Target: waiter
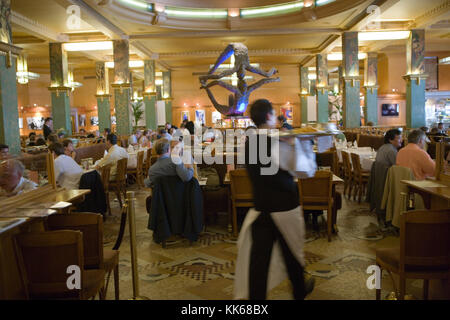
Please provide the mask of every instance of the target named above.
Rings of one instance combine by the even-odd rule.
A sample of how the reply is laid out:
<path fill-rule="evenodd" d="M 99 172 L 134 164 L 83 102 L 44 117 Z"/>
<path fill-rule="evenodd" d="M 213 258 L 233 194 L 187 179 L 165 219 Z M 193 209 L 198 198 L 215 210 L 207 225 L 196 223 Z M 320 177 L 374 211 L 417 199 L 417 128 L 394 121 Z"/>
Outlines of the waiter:
<path fill-rule="evenodd" d="M 45 140 L 47 140 L 47 138 L 52 132 L 53 122 L 52 124 L 52 119 L 53 118 L 50 117 L 46 118 L 44 123 L 43 130 Z"/>
<path fill-rule="evenodd" d="M 303 264 L 304 222 L 299 203 L 298 189 L 293 177 L 289 171 L 286 159 L 292 158 L 294 149 L 284 141 L 280 141 L 279 145 L 283 152 L 283 159 L 279 159 L 278 154 L 271 154 L 275 138 L 268 137 L 267 130 L 260 129 L 275 129 L 277 120 L 272 105 L 268 100 L 261 99 L 256 101 L 251 105 L 250 114 L 252 120 L 258 128 L 257 134 L 249 138 L 246 143 L 246 166 L 252 184 L 255 209 L 250 210 L 246 217 L 238 242 L 239 253 L 236 269 L 235 290 L 235 298 L 248 298 L 252 300 L 266 299 L 268 284 L 269 267 L 273 253 L 274 243 L 279 243 L 283 260 L 293 288 L 294 299 L 302 300 L 312 289 L 315 283 L 313 278 L 305 285 Z M 245 279 L 248 273 L 248 296 L 239 288 Z M 248 259 L 243 256 L 247 255 L 243 246 L 251 242 Z M 262 154 L 268 156 L 269 161 L 265 161 L 261 158 Z M 294 242 L 288 235 L 295 234 L 297 238 Z M 258 150 L 266 144 L 266 150 Z M 244 268 L 248 260 L 248 271 Z M 251 234 L 251 237 L 245 238 L 247 234 Z"/>

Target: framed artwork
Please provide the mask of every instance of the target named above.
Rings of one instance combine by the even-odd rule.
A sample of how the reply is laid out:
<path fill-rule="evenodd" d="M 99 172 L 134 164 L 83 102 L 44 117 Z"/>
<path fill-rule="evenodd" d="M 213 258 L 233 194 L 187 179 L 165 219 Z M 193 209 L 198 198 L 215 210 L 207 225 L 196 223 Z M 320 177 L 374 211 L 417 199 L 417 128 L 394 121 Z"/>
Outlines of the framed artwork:
<path fill-rule="evenodd" d="M 111 123 L 112 125 L 116 125 L 116 116 L 111 116 Z"/>
<path fill-rule="evenodd" d="M 205 124 L 205 110 L 196 110 L 195 112 L 196 122 L 203 124 Z"/>
<path fill-rule="evenodd" d="M 86 125 L 86 116 L 87 115 L 83 114 L 79 116 L 79 126 L 81 127 L 85 127 Z"/>
<path fill-rule="evenodd" d="M 435 57 L 425 57 L 425 72 L 428 76 L 426 79 L 426 90 L 438 90 L 438 58 L 437 56 Z"/>
<path fill-rule="evenodd" d="M 183 122 L 185 120 L 189 121 L 189 111 L 182 111 L 181 114 L 181 122 Z"/>
<path fill-rule="evenodd" d="M 213 111 L 212 114 L 212 123 L 215 124 L 219 121 L 217 120 L 221 120 L 221 113 L 217 111 Z"/>
<path fill-rule="evenodd" d="M 293 119 L 293 112 L 292 105 L 283 105 L 285 106 L 281 106 L 280 110 L 280 114 L 284 116 L 287 119 L 288 123 L 292 123 Z"/>
<path fill-rule="evenodd" d="M 91 126 L 98 126 L 98 117 L 91 117 L 90 120 Z"/>
<path fill-rule="evenodd" d="M 39 130 L 43 129 L 44 121 L 45 120 L 44 117 L 28 117 L 27 119 L 27 123 L 28 129 L 35 130 Z"/>
<path fill-rule="evenodd" d="M 18 118 L 19 128 L 19 129 L 23 129 L 23 118 Z"/>

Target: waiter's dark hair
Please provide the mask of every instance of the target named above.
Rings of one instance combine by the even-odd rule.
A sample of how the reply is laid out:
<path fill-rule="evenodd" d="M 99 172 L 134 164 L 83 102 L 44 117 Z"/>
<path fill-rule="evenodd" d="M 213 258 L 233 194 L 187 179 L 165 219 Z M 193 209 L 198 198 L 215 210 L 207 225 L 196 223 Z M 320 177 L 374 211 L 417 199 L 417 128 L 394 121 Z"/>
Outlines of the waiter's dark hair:
<path fill-rule="evenodd" d="M 109 141 L 112 145 L 116 145 L 117 143 L 117 136 L 115 134 L 111 133 L 112 134 L 108 134 L 107 137 L 107 141 Z"/>
<path fill-rule="evenodd" d="M 271 113 L 273 109 L 272 105 L 268 100 L 264 99 L 259 99 L 252 103 L 252 104 L 250 108 L 250 116 L 252 120 L 255 124 L 258 127 L 266 123 L 266 120 L 267 114 Z"/>
<path fill-rule="evenodd" d="M 391 140 L 394 140 L 397 135 L 401 135 L 402 134 L 400 130 L 396 129 L 391 129 L 386 132 L 384 138 L 384 142 L 385 144 L 390 143 Z"/>

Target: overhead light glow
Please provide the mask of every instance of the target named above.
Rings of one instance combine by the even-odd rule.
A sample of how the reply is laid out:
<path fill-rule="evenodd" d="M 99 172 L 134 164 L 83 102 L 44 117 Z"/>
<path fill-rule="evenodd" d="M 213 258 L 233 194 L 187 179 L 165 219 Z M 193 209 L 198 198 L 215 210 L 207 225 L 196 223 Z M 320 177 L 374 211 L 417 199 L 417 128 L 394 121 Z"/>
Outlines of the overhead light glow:
<path fill-rule="evenodd" d="M 330 61 L 337 61 L 342 60 L 342 53 L 340 52 L 336 52 L 334 53 L 329 53 L 327 56 L 327 60 Z M 367 57 L 367 53 L 358 53 L 358 59 L 361 60 L 366 59 Z"/>
<path fill-rule="evenodd" d="M 186 9 L 171 7 L 166 7 L 165 9 L 165 13 L 169 16 L 174 16 L 190 18 L 226 18 L 228 15 L 228 10 L 223 10 L 225 9 L 219 10 L 197 9 Z"/>
<path fill-rule="evenodd" d="M 118 0 L 120 1 L 131 5 L 134 6 L 145 9 L 150 10 L 152 9 L 152 5 L 143 1 L 131 0 Z"/>
<path fill-rule="evenodd" d="M 308 79 L 311 80 L 316 80 L 317 76 L 315 73 L 309 73 L 308 75 Z"/>
<path fill-rule="evenodd" d="M 64 50 L 67 51 L 88 51 L 111 50 L 113 49 L 113 45 L 112 41 L 96 41 L 94 42 L 88 42 L 68 43 L 64 43 Z"/>
<path fill-rule="evenodd" d="M 129 67 L 132 68 L 139 68 L 144 66 L 144 61 L 140 60 L 133 60 L 129 61 Z M 114 68 L 114 62 L 108 61 L 110 62 L 105 62 L 105 66 L 108 68 Z"/>
<path fill-rule="evenodd" d="M 163 85 L 163 80 L 161 79 L 156 79 L 155 81 L 155 85 Z"/>
<path fill-rule="evenodd" d="M 242 9 L 241 12 L 241 16 L 245 17 L 246 16 L 250 16 L 267 15 L 276 14 L 282 12 L 286 12 L 286 13 L 294 11 L 299 10 L 304 6 L 303 2 L 299 1 L 298 1 L 290 3 L 281 5 L 276 5 L 256 8 L 246 9 Z"/>
<path fill-rule="evenodd" d="M 327 4 L 332 2 L 335 0 L 317 0 L 316 2 L 316 6 L 319 6 Z"/>
<path fill-rule="evenodd" d="M 450 56 L 448 57 L 446 57 L 439 60 L 439 64 L 450 64 Z"/>
<path fill-rule="evenodd" d="M 395 40 L 406 39 L 410 36 L 410 31 L 372 31 L 374 32 L 369 31 L 367 32 L 358 32 L 358 40 L 361 41 L 366 41 L 387 40 Z"/>

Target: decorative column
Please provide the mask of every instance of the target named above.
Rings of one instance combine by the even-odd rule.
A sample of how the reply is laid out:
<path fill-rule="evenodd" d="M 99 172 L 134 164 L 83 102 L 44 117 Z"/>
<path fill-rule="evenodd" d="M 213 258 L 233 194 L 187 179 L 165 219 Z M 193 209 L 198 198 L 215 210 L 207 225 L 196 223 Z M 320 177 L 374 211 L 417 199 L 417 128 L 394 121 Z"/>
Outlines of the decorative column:
<path fill-rule="evenodd" d="M 108 69 L 105 65 L 105 62 L 100 61 L 96 63 L 96 69 L 97 91 L 96 97 L 97 99 L 97 105 L 99 125 L 99 131 L 103 132 L 105 128 L 111 128 L 111 117 L 110 104 L 111 94 L 109 94 L 109 84 Z"/>
<path fill-rule="evenodd" d="M 132 130 L 132 126 L 130 114 L 131 92 L 130 83 L 129 60 L 129 44 L 128 40 L 113 40 L 114 70 L 114 82 L 112 86 L 114 89 L 115 102 L 116 120 L 116 130 L 118 135 L 130 135 Z"/>
<path fill-rule="evenodd" d="M 358 32 L 344 32 L 342 36 L 342 52 L 343 58 L 342 62 L 343 82 L 343 123 L 345 128 L 351 128 L 360 127 L 360 87 L 359 72 L 358 49 Z"/>
<path fill-rule="evenodd" d="M 19 155 L 21 151 L 20 138 L 20 133 L 18 123 L 19 116 L 18 111 L 17 91 L 16 82 L 16 71 L 17 57 L 20 53 L 22 49 L 12 45 L 12 35 L 10 21 L 10 0 L 0 0 L 0 4 L 1 14 L 5 14 L 4 19 L 0 25 L 0 143 L 8 145 L 10 154 Z"/>
<path fill-rule="evenodd" d="M 145 111 L 145 115 L 146 127 L 153 130 L 157 129 L 156 101 L 156 95 L 155 72 L 155 60 L 144 60 L 144 89 L 143 98 Z"/>
<path fill-rule="evenodd" d="M 300 82 L 300 91 L 299 95 L 300 99 L 300 107 L 301 119 L 301 123 L 308 123 L 308 110 L 307 97 L 309 94 L 309 86 L 308 71 L 308 67 L 304 67 L 300 66 L 299 68 Z"/>
<path fill-rule="evenodd" d="M 165 113 L 166 123 L 172 123 L 172 101 L 171 78 L 171 72 L 169 71 L 165 71 L 167 72 L 163 72 L 163 80 L 162 95 L 165 102 L 165 107 L 166 115 Z"/>
<path fill-rule="evenodd" d="M 365 98 L 364 105 L 365 103 L 364 112 L 365 123 L 371 122 L 375 125 L 377 125 L 378 121 L 377 91 L 378 87 L 377 80 L 377 58 L 378 54 L 374 52 L 369 52 L 366 61 L 365 59 L 364 78 Z"/>
<path fill-rule="evenodd" d="M 406 82 L 406 122 L 407 128 L 418 128 L 426 125 L 425 106 L 425 80 L 427 76 L 424 74 L 425 70 L 424 62 L 425 42 L 425 29 L 412 29 L 407 44 L 406 52 L 407 68 L 407 74 L 403 77 Z"/>
<path fill-rule="evenodd" d="M 326 55 L 322 54 L 316 54 L 316 88 L 317 96 L 316 94 L 317 110 L 317 123 L 324 123 L 328 122 L 329 117 L 328 96 L 328 79 L 327 60 Z"/>
<path fill-rule="evenodd" d="M 50 70 L 51 86 L 48 88 L 51 93 L 52 108 L 53 128 L 55 131 L 61 128 L 64 129 L 69 137 L 72 133 L 72 128 L 70 106 L 70 99 L 69 95 L 72 89 L 68 85 L 68 74 L 67 53 L 64 51 L 62 43 L 49 43 Z"/>

